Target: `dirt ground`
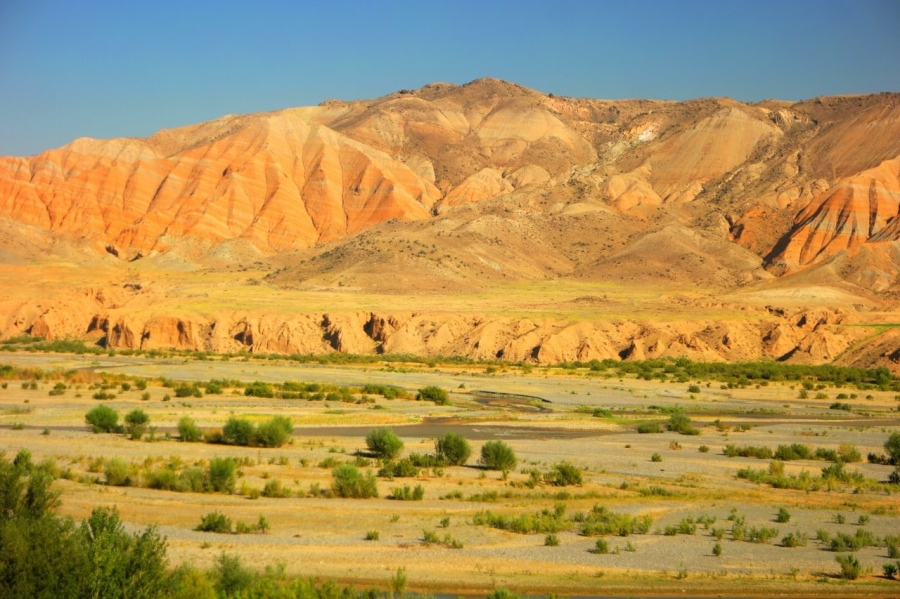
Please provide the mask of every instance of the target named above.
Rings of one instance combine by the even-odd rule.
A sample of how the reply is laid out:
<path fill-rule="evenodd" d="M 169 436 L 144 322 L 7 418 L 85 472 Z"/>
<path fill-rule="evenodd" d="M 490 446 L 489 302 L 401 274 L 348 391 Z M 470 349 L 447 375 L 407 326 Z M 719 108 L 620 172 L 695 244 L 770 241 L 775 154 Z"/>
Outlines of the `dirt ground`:
<path fill-rule="evenodd" d="M 816 539 L 817 531 L 853 534 L 863 528 L 877 536 L 900 535 L 900 502 L 885 484 L 892 467 L 865 462 L 900 425 L 894 393 L 860 391 L 848 411 L 829 409 L 837 394 L 855 390 L 824 388 L 825 399 L 798 399 L 798 389 L 777 382 L 761 388 L 721 389 L 719 383 L 702 384 L 700 393 L 687 393 L 688 384 L 590 376 L 589 372 L 538 368 L 527 374 L 512 368 L 487 375 L 484 368 L 299 365 L 275 361 L 232 362 L 8 353 L 0 362 L 46 369 L 79 369 L 149 378 L 146 401 L 135 388 L 100 403 L 86 385 L 50 397 L 53 381 L 41 381 L 34 390 L 10 380 L 0 391 L 0 444 L 8 458 L 26 447 L 36 461 L 51 458 L 66 475 L 57 484 L 62 493 L 62 513 L 83 519 L 97 505 L 116 506 L 130 527 L 156 525 L 168 539 L 170 562 L 209 566 L 222 551 L 236 553 L 256 567 L 284 562 L 289 574 L 337 579 L 358 586 L 384 586 L 398 568 L 405 567 L 411 589 L 445 593 L 480 592 L 501 585 L 521 592 L 584 595 L 682 594 L 768 595 L 776 592 L 810 596 L 859 594 L 892 595 L 899 584 L 881 577 L 882 564 L 890 562 L 885 546 L 863 548 L 855 553 L 866 573 L 856 582 L 840 581 L 834 552 Z M 373 426 L 390 426 L 405 442 L 404 454 L 434 452 L 433 436 L 454 429 L 471 440 L 474 452 L 466 466 L 421 471 L 415 478 L 378 479 L 378 499 L 340 499 L 312 492 L 331 488 L 331 463 L 354 462 L 356 450 L 365 450 L 364 433 Z M 767 469 L 769 460 L 723 456 L 725 444 L 775 447 L 793 443 L 835 450 L 845 443 L 857 447 L 864 461 L 846 465 L 874 482 L 870 485 L 838 485 L 830 490 L 800 491 L 760 485 L 735 477 L 739 468 Z M 163 376 L 178 380 L 296 381 L 355 386 L 371 383 L 397 385 L 413 394 L 424 385 L 438 385 L 450 391 L 450 405 L 369 396 L 370 403 L 254 398 L 237 388 L 199 398 L 178 398 L 154 379 Z M 519 534 L 473 523 L 482 510 L 515 516 L 553 509 L 563 503 L 567 518 L 600 505 L 616 512 L 653 517 L 649 533 L 607 538 L 609 554 L 592 553 L 598 537 L 582 536 L 573 521 L 557 534 L 559 546 L 545 546 L 545 533 Z M 99 459 L 123 458 L 137 472 L 173 463 L 202 465 L 217 455 L 242 459 L 236 494 L 180 493 L 133 486 L 107 486 Z M 273 449 L 179 442 L 174 436 L 176 422 L 188 414 L 202 427 L 221 427 L 232 414 L 258 422 L 275 415 L 289 416 L 295 426 L 293 442 Z M 84 424 L 84 413 L 101 403 L 123 414 L 138 407 L 149 413 L 156 440 L 133 441 L 116 434 L 92 434 Z M 271 525 L 268 534 L 217 534 L 194 531 L 202 515 L 216 510 L 251 524 L 262 514 Z M 476 467 L 479 448 L 488 439 L 502 439 L 515 450 L 519 463 L 508 475 Z M 661 408 L 683 407 L 702 434 L 637 434 L 638 423 L 669 419 Z M 547 473 L 559 462 L 571 462 L 582 471 L 584 484 L 559 488 L 545 482 L 529 487 L 529 469 Z M 770 542 L 756 543 L 732 539 L 733 516 L 743 517 L 749 527 L 776 527 L 777 533 Z M 785 461 L 785 473 L 818 475 L 829 461 Z M 422 485 L 423 501 L 389 500 L 395 487 Z M 277 479 L 293 496 L 282 498 L 257 496 L 267 483 Z M 687 518 L 706 521 L 692 534 L 664 534 Z M 806 547 L 783 547 L 780 539 L 792 532 L 809 536 Z M 457 542 L 460 548 L 423 542 L 426 531 Z M 713 555 L 716 528 L 724 528 L 721 556 Z M 612 418 L 592 417 L 593 407 L 612 410 Z M 790 522 L 775 522 L 779 507 L 789 510 Z M 529 397 L 495 396 L 488 402 L 479 390 Z M 378 471 L 374 462 L 361 470 Z M 379 540 L 365 540 L 375 530 Z"/>

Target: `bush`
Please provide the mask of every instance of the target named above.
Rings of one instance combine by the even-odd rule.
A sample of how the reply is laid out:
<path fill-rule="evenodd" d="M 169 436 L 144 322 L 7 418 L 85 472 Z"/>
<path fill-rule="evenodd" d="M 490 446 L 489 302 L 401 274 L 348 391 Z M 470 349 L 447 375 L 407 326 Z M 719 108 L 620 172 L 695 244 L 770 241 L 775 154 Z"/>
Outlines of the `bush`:
<path fill-rule="evenodd" d="M 545 475 L 545 480 L 556 486 L 582 485 L 583 481 L 583 476 L 581 470 L 574 465 L 568 462 L 561 462 L 553 466 L 552 470 Z"/>
<path fill-rule="evenodd" d="M 222 430 L 223 437 L 226 443 L 243 446 L 248 446 L 253 443 L 255 435 L 255 428 L 252 423 L 247 420 L 230 416 Z"/>
<path fill-rule="evenodd" d="M 775 519 L 776 522 L 781 523 L 786 523 L 790 521 L 791 516 L 789 512 L 786 508 L 782 507 L 779 509 Z"/>
<path fill-rule="evenodd" d="M 900 432 L 893 432 L 885 442 L 884 447 L 887 453 L 888 463 L 895 465 L 900 465 Z"/>
<path fill-rule="evenodd" d="M 380 427 L 370 430 L 366 437 L 366 444 L 369 450 L 377 456 L 381 458 L 392 459 L 396 458 L 401 452 L 404 445 L 401 439 L 389 428 Z"/>
<path fill-rule="evenodd" d="M 380 535 L 379 531 L 375 530 L 371 530 L 366 533 L 365 540 L 370 541 L 378 541 L 380 537 Z"/>
<path fill-rule="evenodd" d="M 132 482 L 130 476 L 130 466 L 123 460 L 119 458 L 112 458 L 106 462 L 104 470 L 107 485 L 114 486 L 130 486 Z"/>
<path fill-rule="evenodd" d="M 654 462 L 660 462 L 662 461 L 662 457 L 660 453 L 653 453 L 651 456 L 651 461 Z"/>
<path fill-rule="evenodd" d="M 266 398 L 274 398 L 274 390 L 269 384 L 259 381 L 252 383 L 246 387 L 244 392 L 245 396 L 250 396 Z"/>
<path fill-rule="evenodd" d="M 547 546 L 554 547 L 559 546 L 560 542 L 557 535 L 552 533 L 545 536 L 544 545 Z"/>
<path fill-rule="evenodd" d="M 290 419 L 284 416 L 275 416 L 268 421 L 259 425 L 256 431 L 256 439 L 261 446 L 268 447 L 280 447 L 289 441 L 293 433 L 293 426 Z"/>
<path fill-rule="evenodd" d="M 424 497 L 424 489 L 421 485 L 417 485 L 412 490 L 407 484 L 402 487 L 397 487 L 389 497 L 390 499 L 406 501 L 421 501 Z"/>
<path fill-rule="evenodd" d="M 468 441 L 460 434 L 453 432 L 449 432 L 436 439 L 435 444 L 435 448 L 436 456 L 450 465 L 458 466 L 464 465 L 471 455 L 471 447 Z"/>
<path fill-rule="evenodd" d="M 808 541 L 808 536 L 802 532 L 796 531 L 790 533 L 784 537 L 781 542 L 782 546 L 791 548 L 796 547 L 802 547 L 807 545 Z"/>
<path fill-rule="evenodd" d="M 511 447 L 502 441 L 498 440 L 492 440 L 484 444 L 481 449 L 481 455 L 479 463 L 488 469 L 507 471 L 514 469 L 517 463 L 517 459 L 514 452 Z"/>
<path fill-rule="evenodd" d="M 605 554 L 609 553 L 609 547 L 608 543 L 605 539 L 601 538 L 597 539 L 594 547 L 591 551 L 597 554 Z"/>
<path fill-rule="evenodd" d="M 442 388 L 435 386 L 427 386 L 419 390 L 416 396 L 416 400 L 425 400 L 434 402 L 437 405 L 446 405 L 449 400 L 447 392 Z"/>
<path fill-rule="evenodd" d="M 694 394 L 699 394 L 701 391 L 700 385 L 693 384 L 688 386 L 688 392 Z"/>
<path fill-rule="evenodd" d="M 202 438 L 202 432 L 193 419 L 188 416 L 183 416 L 179 421 L 177 427 L 180 440 L 184 442 L 199 442 Z"/>
<path fill-rule="evenodd" d="M 142 410 L 138 408 L 131 411 L 125 416 L 125 429 L 128 435 L 133 439 L 140 439 L 143 435 L 150 420 L 150 417 Z"/>
<path fill-rule="evenodd" d="M 370 474 L 364 476 L 359 469 L 352 465 L 348 464 L 343 464 L 332 471 L 333 478 L 332 487 L 335 494 L 340 497 L 351 498 L 366 498 L 378 496 L 376 480 L 374 476 Z"/>
<path fill-rule="evenodd" d="M 655 423 L 646 423 L 642 424 L 637 427 L 637 432 L 640 434 L 657 433 L 661 433 L 663 432 L 662 428 L 659 423 L 653 422 Z"/>
<path fill-rule="evenodd" d="M 236 474 L 237 464 L 235 458 L 223 458 L 215 457 L 210 460 L 206 480 L 209 490 L 216 492 L 229 493 L 233 493 L 236 480 Z"/>
<path fill-rule="evenodd" d="M 394 462 L 386 461 L 383 466 L 378 472 L 378 475 L 391 479 L 397 477 L 405 478 L 417 476 L 419 473 L 419 469 L 410 458 L 405 458 Z"/>
<path fill-rule="evenodd" d="M 572 518 L 581 525 L 581 534 L 586 536 L 605 535 L 629 536 L 631 534 L 646 534 L 652 524 L 652 517 L 648 515 L 637 517 L 627 514 L 623 514 L 610 511 L 604 506 L 595 505 L 588 514 L 577 514 Z"/>
<path fill-rule="evenodd" d="M 217 511 L 213 511 L 201 517 L 201 523 L 194 529 L 202 532 L 225 533 L 232 533 L 232 523 L 230 518 L 223 514 Z"/>
<path fill-rule="evenodd" d="M 175 395 L 180 398 L 191 397 L 195 397 L 199 398 L 202 397 L 202 393 L 196 383 L 190 386 L 186 384 L 182 384 L 178 386 L 175 390 Z"/>
<path fill-rule="evenodd" d="M 109 433 L 114 432 L 118 430 L 118 420 L 119 416 L 117 411 L 107 406 L 101 405 L 89 410 L 85 417 L 86 424 L 90 424 L 94 433 L 104 432 Z"/>
<path fill-rule="evenodd" d="M 840 566 L 841 571 L 840 574 L 841 578 L 851 580 L 855 580 L 862 574 L 862 567 L 858 559 L 851 554 L 840 554 L 835 557 L 835 559 Z"/>
<path fill-rule="evenodd" d="M 692 425 L 690 418 L 682 411 L 678 410 L 678 411 L 673 412 L 667 425 L 668 430 L 684 435 L 699 435 L 700 431 Z"/>

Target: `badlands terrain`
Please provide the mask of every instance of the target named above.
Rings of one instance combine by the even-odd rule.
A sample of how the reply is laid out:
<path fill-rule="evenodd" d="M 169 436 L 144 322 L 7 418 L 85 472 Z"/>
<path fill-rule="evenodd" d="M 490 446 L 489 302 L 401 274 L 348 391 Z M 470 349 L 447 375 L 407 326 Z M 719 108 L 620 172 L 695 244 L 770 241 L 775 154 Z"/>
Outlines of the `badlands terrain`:
<path fill-rule="evenodd" d="M 493 589 L 586 596 L 645 594 L 892 596 L 898 583 L 882 567 L 895 563 L 900 534 L 895 467 L 883 453 L 899 427 L 900 93 L 744 103 L 721 97 L 684 101 L 571 99 L 488 78 L 463 85 L 437 83 L 376 98 L 221 118 L 136 139 L 81 139 L 33 157 L 0 157 L 0 445 L 11 458 L 58 476 L 59 513 L 82 521 L 96 506 L 116 506 L 129 532 L 154 524 L 167 538 L 170 566 L 186 562 L 204 571 L 228 554 L 257 570 L 283 563 L 283 574 L 384 589 L 432 592 L 483 594 Z M 263 425 L 276 415 L 293 428 L 287 442 L 275 448 L 222 437 L 229 417 Z M 373 427 L 391 427 L 422 466 L 380 460 L 366 445 Z M 93 432 L 85 414 L 101 406 L 150 418 L 145 431 Z M 462 466 L 429 461 L 437 438 L 450 431 L 464 435 L 474 451 Z M 336 473 L 347 465 L 373 477 L 378 497 L 347 499 L 337 491 Z M 500 439 L 516 453 L 518 465 L 494 471 L 478 463 L 482 446 Z M 215 511 L 235 520 L 227 532 L 197 531 L 201 517 Z M 237 468 L 231 489 L 201 480 L 225 461 Z M 839 554 L 858 560 L 856 580 L 842 579 Z M 448 392 L 447 402 L 419 401 L 415 396 L 431 386 Z M 179 425 L 185 417 L 201 429 L 193 443 Z M 638 526 L 612 532 L 610 521 Z"/>
<path fill-rule="evenodd" d="M 390 354 L 402 353 L 551 364 L 571 360 L 685 357 L 703 361 L 760 359 L 900 368 L 896 323 L 900 190 L 900 94 L 883 94 L 747 104 L 720 97 L 685 102 L 562 98 L 490 78 L 463 85 L 436 83 L 363 102 L 331 100 L 317 106 L 222 118 L 137 139 L 81 140 L 30 158 L 0 158 L 0 336 L 78 337 L 111 349 L 175 349 L 221 352 Z"/>

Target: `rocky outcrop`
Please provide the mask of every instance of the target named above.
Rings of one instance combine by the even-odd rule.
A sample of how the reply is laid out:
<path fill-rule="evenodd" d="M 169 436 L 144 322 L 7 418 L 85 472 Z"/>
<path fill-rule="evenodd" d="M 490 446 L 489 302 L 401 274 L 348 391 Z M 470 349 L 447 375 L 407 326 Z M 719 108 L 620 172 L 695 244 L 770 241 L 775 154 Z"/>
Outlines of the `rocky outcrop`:
<path fill-rule="evenodd" d="M 877 167 L 844 179 L 814 201 L 797 215 L 794 227 L 781 248 L 771 259 L 774 268 L 789 272 L 801 267 L 821 262 L 841 252 L 869 242 L 900 241 L 900 223 L 897 218 L 900 213 L 900 158 L 883 162 Z"/>

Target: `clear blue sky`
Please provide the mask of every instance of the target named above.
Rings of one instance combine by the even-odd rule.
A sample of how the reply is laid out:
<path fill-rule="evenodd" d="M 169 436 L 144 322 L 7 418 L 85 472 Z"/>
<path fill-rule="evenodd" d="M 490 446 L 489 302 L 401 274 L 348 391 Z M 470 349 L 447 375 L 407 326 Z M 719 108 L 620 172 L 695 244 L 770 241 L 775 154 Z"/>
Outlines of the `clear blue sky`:
<path fill-rule="evenodd" d="M 802 99 L 821 95 L 900 91 L 900 0 L 636 0 L 619 2 L 595 0 L 334 0 L 325 2 L 145 0 L 0 0 L 0 155 L 30 155 L 79 137 L 147 136 L 157 130 L 211 119 L 222 115 L 314 104 L 329 98 L 370 98 L 436 81 L 462 83 L 484 76 L 502 78 L 549 93 L 600 98 L 642 97 L 668 99 L 724 95 L 750 102 L 765 98 Z"/>

